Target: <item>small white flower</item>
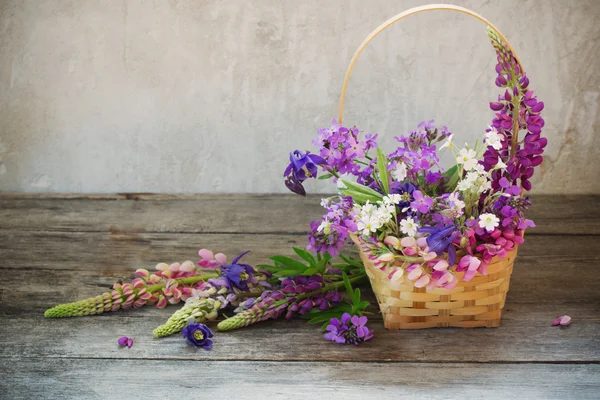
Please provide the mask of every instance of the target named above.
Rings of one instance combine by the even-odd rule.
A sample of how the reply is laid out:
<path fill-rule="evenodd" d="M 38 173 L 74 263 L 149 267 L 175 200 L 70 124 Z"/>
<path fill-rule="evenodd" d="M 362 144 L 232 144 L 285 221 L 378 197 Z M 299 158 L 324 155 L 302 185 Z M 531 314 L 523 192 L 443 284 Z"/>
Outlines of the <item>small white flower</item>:
<path fill-rule="evenodd" d="M 383 203 L 387 205 L 393 204 L 397 204 L 401 202 L 402 200 L 402 195 L 400 194 L 391 194 L 389 195 L 384 197 L 383 199 Z"/>
<path fill-rule="evenodd" d="M 485 141 L 488 146 L 490 146 L 496 150 L 500 150 L 502 147 L 502 137 L 495 128 L 490 126 L 490 131 L 485 133 Z"/>
<path fill-rule="evenodd" d="M 470 190 L 473 185 L 473 183 L 465 179 L 463 180 L 462 180 L 458 183 L 456 188 L 460 191 L 462 192 Z"/>
<path fill-rule="evenodd" d="M 392 177 L 397 181 L 399 182 L 404 180 L 405 179 L 407 175 L 407 171 L 406 164 L 402 162 L 398 162 L 395 169 L 391 172 Z"/>
<path fill-rule="evenodd" d="M 408 236 L 412 237 L 416 235 L 419 225 L 414 221 L 412 217 L 408 217 L 405 219 L 401 220 L 400 225 L 401 232 Z"/>
<path fill-rule="evenodd" d="M 464 169 L 467 171 L 469 171 L 475 168 L 477 164 L 476 154 L 475 150 L 464 148 L 460 150 L 459 155 L 456 160 L 458 164 L 462 164 Z"/>
<path fill-rule="evenodd" d="M 328 198 L 325 198 L 321 199 L 320 205 L 324 208 L 328 207 L 329 203 L 329 199 Z"/>
<path fill-rule="evenodd" d="M 331 233 L 331 228 L 330 230 L 331 224 L 331 222 L 327 220 L 324 221 L 323 220 L 317 229 L 317 232 L 322 232 L 327 235 Z"/>
<path fill-rule="evenodd" d="M 475 167 L 474 166 L 473 171 L 477 172 L 479 174 L 485 174 L 485 167 L 481 164 L 477 163 Z"/>
<path fill-rule="evenodd" d="M 452 142 L 453 134 L 450 134 L 447 139 L 441 147 L 440 145 L 440 150 L 444 149 L 445 148 L 449 148 L 451 146 Z"/>
<path fill-rule="evenodd" d="M 498 161 L 494 168 L 495 169 L 505 170 L 507 167 L 507 165 L 502 161 L 501 157 L 498 157 Z"/>
<path fill-rule="evenodd" d="M 448 200 L 450 202 L 453 204 L 453 209 L 456 211 L 460 212 L 464 209 L 465 205 L 464 201 L 460 200 L 459 197 L 458 193 L 454 192 L 449 195 Z"/>
<path fill-rule="evenodd" d="M 486 231 L 491 232 L 498 226 L 499 226 L 499 220 L 497 216 L 493 214 L 489 213 L 484 213 L 486 214 L 481 214 L 479 218 L 479 226 L 486 229 Z"/>

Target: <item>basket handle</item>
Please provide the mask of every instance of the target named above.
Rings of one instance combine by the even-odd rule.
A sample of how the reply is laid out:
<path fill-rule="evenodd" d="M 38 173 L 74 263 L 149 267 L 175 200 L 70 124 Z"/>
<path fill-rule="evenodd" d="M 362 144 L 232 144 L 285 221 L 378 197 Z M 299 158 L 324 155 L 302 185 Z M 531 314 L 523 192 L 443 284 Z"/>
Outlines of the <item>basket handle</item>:
<path fill-rule="evenodd" d="M 409 9 L 389 19 L 383 23 L 372 32 L 367 37 L 361 44 L 354 54 L 351 60 L 344 78 L 339 105 L 339 123 L 342 123 L 345 96 L 349 79 L 354 66 L 358 58 L 367 45 L 381 32 L 393 24 L 411 15 L 426 11 L 439 10 L 449 10 L 461 12 L 476 18 L 489 26 L 507 45 L 513 54 L 522 71 L 524 71 L 520 61 L 513 48 L 502 33 L 490 22 L 482 16 L 468 9 L 458 6 L 447 4 L 430 4 Z"/>

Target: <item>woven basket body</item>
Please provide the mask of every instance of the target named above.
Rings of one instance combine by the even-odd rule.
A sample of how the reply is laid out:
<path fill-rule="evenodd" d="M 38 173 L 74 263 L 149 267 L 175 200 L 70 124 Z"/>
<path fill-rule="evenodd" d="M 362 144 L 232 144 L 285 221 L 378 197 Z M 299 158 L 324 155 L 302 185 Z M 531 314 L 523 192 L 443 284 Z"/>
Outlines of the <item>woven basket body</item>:
<path fill-rule="evenodd" d="M 461 281 L 464 273 L 456 273 L 457 278 L 461 279 L 455 288 L 449 290 L 438 288 L 430 290 L 414 287 L 413 283 L 406 278 L 402 283 L 394 285 L 388 277 L 388 272 L 379 270 L 357 244 L 360 255 L 380 307 L 385 327 L 390 330 L 453 327 L 471 328 L 476 327 L 499 327 L 502 309 L 504 306 L 517 249 L 513 250 L 504 258 L 494 257 L 488 267 L 488 275 L 477 274 L 470 282 Z M 355 242 L 358 238 L 352 237 Z"/>

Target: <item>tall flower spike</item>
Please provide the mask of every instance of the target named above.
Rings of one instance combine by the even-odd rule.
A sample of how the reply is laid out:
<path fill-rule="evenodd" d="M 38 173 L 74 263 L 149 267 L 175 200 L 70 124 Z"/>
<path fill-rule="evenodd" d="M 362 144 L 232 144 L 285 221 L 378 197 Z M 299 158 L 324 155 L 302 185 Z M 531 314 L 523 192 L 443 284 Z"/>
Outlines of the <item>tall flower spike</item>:
<path fill-rule="evenodd" d="M 188 302 L 171 316 L 166 323 L 153 330 L 153 334 L 155 338 L 165 337 L 180 332 L 188 323 L 191 317 L 196 322 L 203 322 L 216 319 L 218 315 L 218 311 L 223 305 L 222 301 L 209 298 L 202 298 L 200 299 Z"/>

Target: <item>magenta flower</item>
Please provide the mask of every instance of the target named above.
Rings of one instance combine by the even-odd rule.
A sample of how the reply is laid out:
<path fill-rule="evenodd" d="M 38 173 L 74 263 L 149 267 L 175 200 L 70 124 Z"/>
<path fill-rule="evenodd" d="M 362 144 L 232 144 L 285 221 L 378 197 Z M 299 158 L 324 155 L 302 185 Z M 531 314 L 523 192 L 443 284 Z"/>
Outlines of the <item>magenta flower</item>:
<path fill-rule="evenodd" d="M 125 336 L 118 338 L 118 342 L 119 346 L 123 347 L 128 346 L 126 347 L 131 348 L 133 345 L 133 339 L 126 336 Z"/>
<path fill-rule="evenodd" d="M 433 205 L 433 199 L 429 197 L 423 195 L 421 191 L 415 190 L 413 194 L 414 201 L 410 203 L 412 209 L 424 214 L 428 212 Z"/>

